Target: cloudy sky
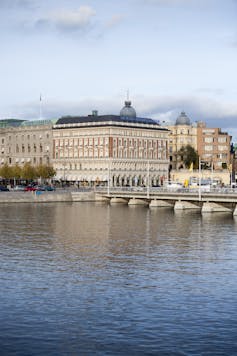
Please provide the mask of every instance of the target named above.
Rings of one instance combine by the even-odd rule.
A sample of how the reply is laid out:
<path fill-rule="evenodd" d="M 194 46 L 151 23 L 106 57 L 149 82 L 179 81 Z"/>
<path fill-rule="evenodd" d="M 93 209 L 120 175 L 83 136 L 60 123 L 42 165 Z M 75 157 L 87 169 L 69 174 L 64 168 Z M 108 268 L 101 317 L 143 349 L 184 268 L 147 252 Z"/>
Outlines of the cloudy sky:
<path fill-rule="evenodd" d="M 86 115 L 96 108 L 100 114 L 118 114 L 129 90 L 129 95 L 138 116 L 155 118 L 164 121 L 174 122 L 180 111 L 185 110 L 192 122 L 200 120 L 206 121 L 208 126 L 219 127 L 229 132 L 237 142 L 237 0 L 83 0 L 0 0 L 0 81 L 0 118 L 18 118 L 35 119 L 39 118 L 40 95 L 42 95 L 42 117 L 47 118 L 57 118 L 63 115 Z"/>

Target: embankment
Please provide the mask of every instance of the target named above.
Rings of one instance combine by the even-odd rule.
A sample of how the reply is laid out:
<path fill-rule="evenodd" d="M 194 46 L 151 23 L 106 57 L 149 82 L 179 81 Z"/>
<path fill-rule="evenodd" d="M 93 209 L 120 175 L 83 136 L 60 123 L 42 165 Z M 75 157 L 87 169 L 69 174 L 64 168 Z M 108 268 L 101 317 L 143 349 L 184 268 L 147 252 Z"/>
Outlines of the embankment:
<path fill-rule="evenodd" d="M 0 192 L 0 203 L 43 203 L 58 202 L 91 201 L 95 201 L 95 196 L 94 192 L 76 192 L 72 191 L 50 192 L 15 192 L 11 191 L 9 192 Z"/>

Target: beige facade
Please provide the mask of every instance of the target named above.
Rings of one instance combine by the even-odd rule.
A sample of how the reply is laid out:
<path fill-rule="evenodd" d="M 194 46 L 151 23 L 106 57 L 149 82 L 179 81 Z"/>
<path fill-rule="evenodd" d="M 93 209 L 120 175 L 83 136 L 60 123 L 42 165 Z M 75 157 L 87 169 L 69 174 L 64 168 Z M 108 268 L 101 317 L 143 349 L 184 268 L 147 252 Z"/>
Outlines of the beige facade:
<path fill-rule="evenodd" d="M 148 121 L 140 122 L 136 119 L 131 121 L 122 120 L 119 116 L 98 116 L 96 117 L 72 118 L 68 120 L 59 120 L 53 127 L 53 165 L 57 172 L 57 179 L 63 181 L 72 181 L 81 184 L 108 184 L 108 180 L 111 186 L 138 186 L 146 185 L 148 179 L 150 185 L 155 185 L 160 184 L 168 178 L 168 168 L 169 164 L 168 153 L 168 130 L 161 127 L 156 123 L 152 124 L 152 120 Z"/>
<path fill-rule="evenodd" d="M 169 148 L 170 166 L 171 170 L 175 170 L 185 168 L 178 154 L 179 150 L 184 146 L 190 145 L 196 150 L 200 158 L 201 162 L 215 170 L 223 170 L 229 168 L 231 161 L 230 149 L 231 141 L 231 136 L 226 133 L 222 132 L 220 128 L 207 128 L 205 123 L 200 121 L 193 124 L 184 112 L 182 112 L 176 121 L 176 125 L 166 126 L 170 131 L 169 136 Z"/>
<path fill-rule="evenodd" d="M 52 164 L 56 170 L 56 180 L 63 182 L 68 181 L 83 185 L 107 185 L 109 181 L 111 186 L 145 186 L 149 180 L 149 185 L 160 185 L 174 174 L 174 171 L 184 168 L 177 153 L 183 146 L 190 145 L 197 151 L 202 161 L 211 163 L 214 171 L 223 171 L 231 166 L 230 148 L 231 136 L 217 128 L 206 128 L 204 124 L 191 124 L 189 119 L 184 112 L 178 118 L 175 125 L 162 127 L 153 120 L 111 115 L 100 116 L 94 115 L 83 117 L 69 117 L 61 118 L 54 124 L 50 121 L 41 120 L 37 121 L 28 121 L 11 124 L 0 125 L 0 162 L 1 166 L 5 164 L 12 165 L 29 163 L 35 166 L 42 164 Z M 126 110 L 131 109 L 129 103 L 125 106 Z"/>
<path fill-rule="evenodd" d="M 26 163 L 30 163 L 31 165 L 50 164 L 52 160 L 52 123 L 49 121 L 39 120 L 41 121 L 26 121 L 17 126 L 6 126 L 0 128 L 0 164 L 2 165 L 7 164 L 11 166 L 17 164 L 22 166 Z"/>
<path fill-rule="evenodd" d="M 174 126 L 170 126 L 166 127 L 170 130 L 169 137 L 169 150 L 170 164 L 172 169 L 178 169 L 183 166 L 183 164 L 180 159 L 180 158 L 177 154 L 183 146 L 191 145 L 197 152 L 197 128 L 195 124 L 195 126 L 189 125 L 172 125 Z"/>

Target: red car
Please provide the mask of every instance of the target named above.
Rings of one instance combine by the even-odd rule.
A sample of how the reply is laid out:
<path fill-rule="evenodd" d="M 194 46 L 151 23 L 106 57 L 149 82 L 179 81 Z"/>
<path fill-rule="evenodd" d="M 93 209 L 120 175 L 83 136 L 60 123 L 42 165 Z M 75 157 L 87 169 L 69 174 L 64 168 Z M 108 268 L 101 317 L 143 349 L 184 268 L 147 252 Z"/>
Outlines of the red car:
<path fill-rule="evenodd" d="M 35 186 L 29 185 L 25 187 L 25 191 L 36 191 L 37 190 L 37 186 Z"/>

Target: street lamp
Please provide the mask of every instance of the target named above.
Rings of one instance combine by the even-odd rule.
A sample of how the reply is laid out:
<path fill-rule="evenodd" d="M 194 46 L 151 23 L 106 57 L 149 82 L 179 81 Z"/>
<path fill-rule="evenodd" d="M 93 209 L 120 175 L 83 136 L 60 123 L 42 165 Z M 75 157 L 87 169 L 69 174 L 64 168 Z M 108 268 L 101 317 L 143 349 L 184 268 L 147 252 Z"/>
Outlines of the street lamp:
<path fill-rule="evenodd" d="M 149 185 L 150 177 L 150 163 L 148 159 L 147 164 L 147 197 L 149 200 L 150 188 L 150 183 Z"/>
<path fill-rule="evenodd" d="M 107 190 L 107 194 L 110 195 L 110 160 L 108 156 L 108 179 Z"/>
<path fill-rule="evenodd" d="M 202 164 L 206 164 L 206 163 L 205 161 L 201 161 L 200 156 L 199 158 L 199 201 L 201 201 L 201 166 Z"/>
<path fill-rule="evenodd" d="M 199 156 L 199 201 L 201 201 L 201 160 Z"/>

